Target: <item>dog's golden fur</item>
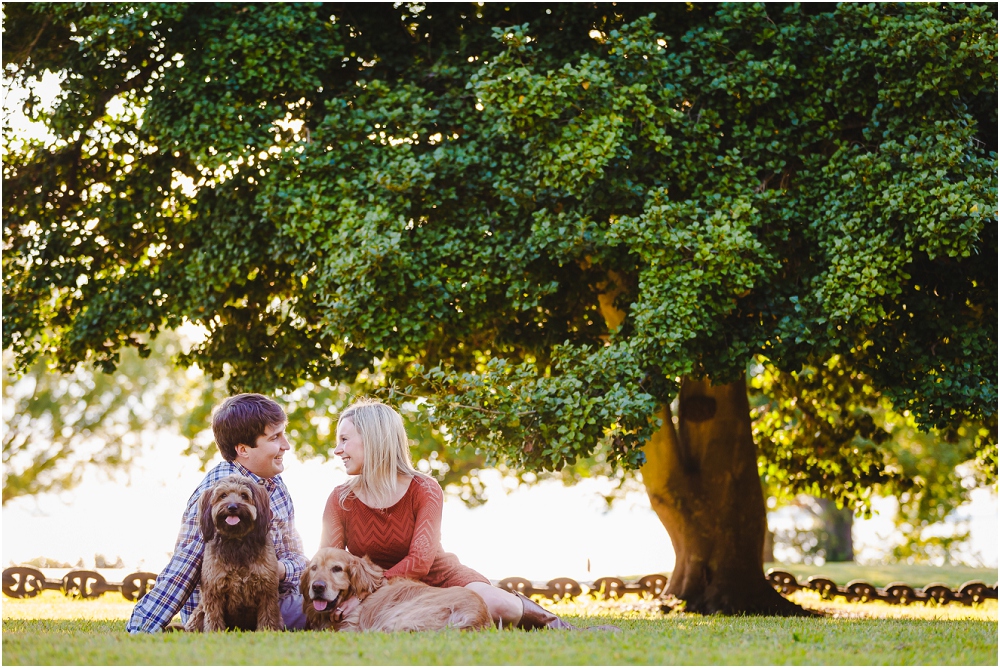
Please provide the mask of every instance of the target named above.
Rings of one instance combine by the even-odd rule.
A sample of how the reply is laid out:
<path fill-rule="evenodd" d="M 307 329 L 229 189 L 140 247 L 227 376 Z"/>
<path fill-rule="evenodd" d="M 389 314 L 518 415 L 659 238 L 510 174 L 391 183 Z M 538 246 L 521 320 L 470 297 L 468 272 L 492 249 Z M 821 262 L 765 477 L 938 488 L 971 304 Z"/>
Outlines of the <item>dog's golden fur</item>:
<path fill-rule="evenodd" d="M 366 557 L 360 558 L 340 549 L 322 548 L 316 553 L 303 575 L 300 586 L 303 597 L 303 607 L 307 620 L 306 628 L 318 630 L 332 628 L 339 631 L 413 631 L 455 629 L 486 629 L 492 624 L 486 604 L 478 594 L 464 587 L 438 588 L 403 578 L 388 580 L 384 577 L 383 570 Z M 332 616 L 337 605 L 353 595 L 360 600 L 358 607 L 340 622 L 334 622 Z"/>
<path fill-rule="evenodd" d="M 204 491 L 199 500 L 200 528 L 206 545 L 201 570 L 201 599 L 185 627 L 189 631 L 222 631 L 230 629 L 253 630 L 280 630 L 284 628 L 278 597 L 279 569 L 274 547 L 268 533 L 272 515 L 267 491 L 261 484 L 240 475 L 231 475 Z"/>

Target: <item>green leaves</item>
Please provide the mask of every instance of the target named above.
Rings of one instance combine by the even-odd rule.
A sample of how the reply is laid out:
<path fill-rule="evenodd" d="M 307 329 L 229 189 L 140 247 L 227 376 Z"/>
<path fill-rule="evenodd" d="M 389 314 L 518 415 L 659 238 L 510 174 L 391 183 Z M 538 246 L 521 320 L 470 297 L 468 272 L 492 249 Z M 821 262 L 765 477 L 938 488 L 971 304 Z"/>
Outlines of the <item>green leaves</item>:
<path fill-rule="evenodd" d="M 112 369 L 121 347 L 187 320 L 202 322 L 211 336 L 185 358 L 240 389 L 293 392 L 305 383 L 362 381 L 428 393 L 437 419 L 463 426 L 454 433 L 520 465 L 555 469 L 607 446 L 615 463 L 636 466 L 650 405 L 669 401 L 678 377 L 688 374 L 733 381 L 758 354 L 786 373 L 860 349 L 853 362 L 879 393 L 925 428 L 996 417 L 996 48 L 993 10 L 975 5 L 711 6 L 620 6 L 440 5 L 415 13 L 387 6 L 235 5 L 10 5 L 4 63 L 20 82 L 52 70 L 66 73 L 58 106 L 40 115 L 59 139 L 51 146 L 25 144 L 4 159 L 3 346 L 16 351 L 21 369 L 42 353 L 54 355 L 64 370 L 87 361 Z M 613 333 L 604 320 L 600 296 L 625 317 Z M 449 401 L 497 412 L 457 411 Z M 880 445 L 867 452 L 874 467 Z"/>
<path fill-rule="evenodd" d="M 996 479 L 996 465 L 988 453 L 995 453 L 996 429 L 995 417 L 983 424 L 968 420 L 949 430 L 920 430 L 909 411 L 895 411 L 887 397 L 878 395 L 871 378 L 857 371 L 862 350 L 846 357 L 836 356 L 793 373 L 781 372 L 763 358 L 752 366 L 751 386 L 754 397 L 754 432 L 760 451 L 759 469 L 770 493 L 787 497 L 803 492 L 838 501 L 840 505 L 868 515 L 872 495 L 894 496 L 901 502 L 894 522 L 904 538 L 894 549 L 895 558 L 923 560 L 942 553 L 941 542 L 925 534 L 925 528 L 943 520 L 970 497 L 969 473 L 975 474 L 975 484 L 992 485 Z M 951 541 L 967 540 L 967 534 Z"/>
<path fill-rule="evenodd" d="M 713 377 L 725 378 L 741 374 L 745 365 L 745 354 L 732 355 L 731 349 L 721 348 L 723 355 L 730 354 L 729 359 L 712 359 L 704 344 L 722 334 L 720 326 L 737 306 L 738 298 L 750 292 L 758 281 L 777 267 L 754 234 L 754 227 L 760 225 L 760 213 L 747 199 L 725 202 L 715 196 L 702 206 L 693 201 L 672 202 L 665 192 L 650 193 L 647 207 L 641 218 L 624 217 L 614 220 L 608 239 L 624 244 L 639 254 L 646 267 L 639 276 L 639 291 L 642 296 L 631 308 L 636 340 L 650 359 L 656 359 L 664 375 L 673 376 L 704 372 L 711 365 Z M 694 361 L 700 359 L 703 365 L 696 367 Z"/>
<path fill-rule="evenodd" d="M 645 461 L 640 447 L 656 427 L 650 417 L 656 405 L 654 397 L 629 380 L 635 375 L 634 358 L 627 348 L 612 346 L 594 350 L 566 345 L 554 348 L 549 373 L 539 376 L 536 363 L 530 362 L 515 365 L 503 358 L 492 358 L 476 372 L 462 373 L 447 367 L 413 370 L 421 384 L 403 391 L 403 397 L 419 393 L 432 397 L 424 412 L 428 422 L 446 424 L 455 446 L 468 445 L 486 453 L 486 463 L 504 462 L 518 469 L 556 471 L 589 455 L 598 443 L 606 449 L 609 464 L 634 470 Z"/>

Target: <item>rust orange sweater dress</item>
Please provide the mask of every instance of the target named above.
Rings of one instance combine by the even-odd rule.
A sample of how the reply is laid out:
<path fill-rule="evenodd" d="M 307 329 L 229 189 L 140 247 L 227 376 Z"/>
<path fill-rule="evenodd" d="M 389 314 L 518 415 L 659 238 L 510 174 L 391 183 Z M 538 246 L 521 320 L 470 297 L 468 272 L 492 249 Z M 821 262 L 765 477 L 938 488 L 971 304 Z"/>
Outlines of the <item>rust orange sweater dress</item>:
<path fill-rule="evenodd" d="M 440 532 L 443 504 L 443 490 L 433 478 L 417 474 L 411 481 L 403 497 L 393 506 L 383 509 L 373 509 L 365 505 L 353 494 L 348 495 L 341 508 L 340 493 L 344 486 L 337 487 L 328 499 L 324 519 L 324 535 L 323 546 L 342 548 L 357 556 L 367 556 L 376 564 L 385 570 L 385 577 L 407 577 L 438 587 L 463 586 L 472 582 L 490 583 L 488 579 L 476 571 L 461 564 L 455 555 L 443 551 L 440 540 Z"/>

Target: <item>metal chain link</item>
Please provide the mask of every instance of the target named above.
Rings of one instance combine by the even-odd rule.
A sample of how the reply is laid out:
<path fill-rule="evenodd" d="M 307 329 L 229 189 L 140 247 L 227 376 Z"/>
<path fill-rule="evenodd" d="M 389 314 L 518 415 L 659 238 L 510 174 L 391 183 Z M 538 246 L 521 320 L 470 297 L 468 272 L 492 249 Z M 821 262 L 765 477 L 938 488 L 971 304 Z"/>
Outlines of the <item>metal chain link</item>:
<path fill-rule="evenodd" d="M 817 591 L 825 599 L 829 600 L 839 596 L 844 598 L 849 602 L 868 602 L 876 600 L 899 605 L 907 605 L 913 602 L 933 602 L 941 605 L 951 602 L 957 602 L 968 605 L 980 603 L 987 599 L 998 599 L 997 583 L 991 587 L 980 581 L 965 582 L 956 591 L 941 583 L 931 583 L 918 590 L 907 584 L 898 582 L 892 583 L 880 589 L 871 584 L 861 580 L 852 580 L 842 587 L 828 579 L 814 576 L 800 584 L 791 573 L 772 569 L 765 575 L 778 592 L 786 595 L 802 589 Z"/>
<path fill-rule="evenodd" d="M 47 579 L 41 571 L 30 567 L 11 567 L 3 570 L 2 579 L 2 588 L 5 595 L 12 598 L 30 598 L 36 596 L 45 590 L 60 590 L 68 597 L 79 598 L 95 598 L 106 592 L 113 591 L 120 592 L 128 601 L 136 601 L 151 589 L 158 574 L 147 572 L 134 572 L 125 577 L 121 583 L 108 583 L 100 573 L 87 570 L 76 570 L 68 572 L 59 580 Z"/>
<path fill-rule="evenodd" d="M 791 573 L 772 569 L 765 576 L 778 592 L 786 595 L 802 589 L 814 590 L 827 600 L 839 596 L 851 602 L 882 601 L 903 606 L 913 602 L 933 602 L 940 604 L 955 602 L 971 605 L 999 597 L 996 583 L 991 587 L 980 581 L 971 581 L 954 590 L 942 584 L 934 583 L 918 589 L 904 583 L 892 583 L 881 589 L 861 580 L 855 580 L 842 587 L 828 579 L 813 576 L 800 584 Z M 11 567 L 3 570 L 3 593 L 10 598 L 31 598 L 46 590 L 58 590 L 73 598 L 95 598 L 106 592 L 117 591 L 128 601 L 136 601 L 151 589 L 157 577 L 155 573 L 140 571 L 127 575 L 121 583 L 108 583 L 102 575 L 94 571 L 76 570 L 68 572 L 60 579 L 47 579 L 40 570 L 29 567 Z M 668 577 L 653 573 L 630 583 L 616 577 L 602 577 L 590 583 L 581 583 L 569 578 L 554 578 L 541 587 L 521 577 L 506 578 L 497 583 L 500 588 L 529 596 L 540 596 L 553 601 L 571 600 L 583 595 L 606 600 L 619 598 L 630 592 L 648 598 L 660 597 L 666 589 Z"/>

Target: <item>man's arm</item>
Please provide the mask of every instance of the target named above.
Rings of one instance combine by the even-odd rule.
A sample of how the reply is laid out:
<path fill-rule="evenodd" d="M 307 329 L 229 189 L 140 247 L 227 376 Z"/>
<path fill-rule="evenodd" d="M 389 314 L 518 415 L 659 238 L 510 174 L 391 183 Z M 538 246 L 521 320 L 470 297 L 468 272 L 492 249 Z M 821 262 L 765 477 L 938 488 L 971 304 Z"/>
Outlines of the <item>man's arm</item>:
<path fill-rule="evenodd" d="M 172 558 L 159 575 L 153 588 L 136 604 L 126 628 L 129 633 L 154 633 L 162 630 L 180 610 L 191 595 L 200 580 L 200 569 L 205 548 L 198 524 L 198 501 L 201 490 L 200 486 L 192 496 L 185 511 L 181 528 Z"/>
<path fill-rule="evenodd" d="M 278 523 L 278 540 L 275 546 L 277 559 L 284 571 L 284 575 L 279 584 L 279 592 L 297 592 L 302 574 L 308 563 L 303 551 L 302 541 L 294 522 L 294 508 L 286 488 L 281 484 L 281 499 L 276 501 L 287 509 L 287 519 L 280 519 Z M 277 505 L 272 500 L 272 506 Z"/>

